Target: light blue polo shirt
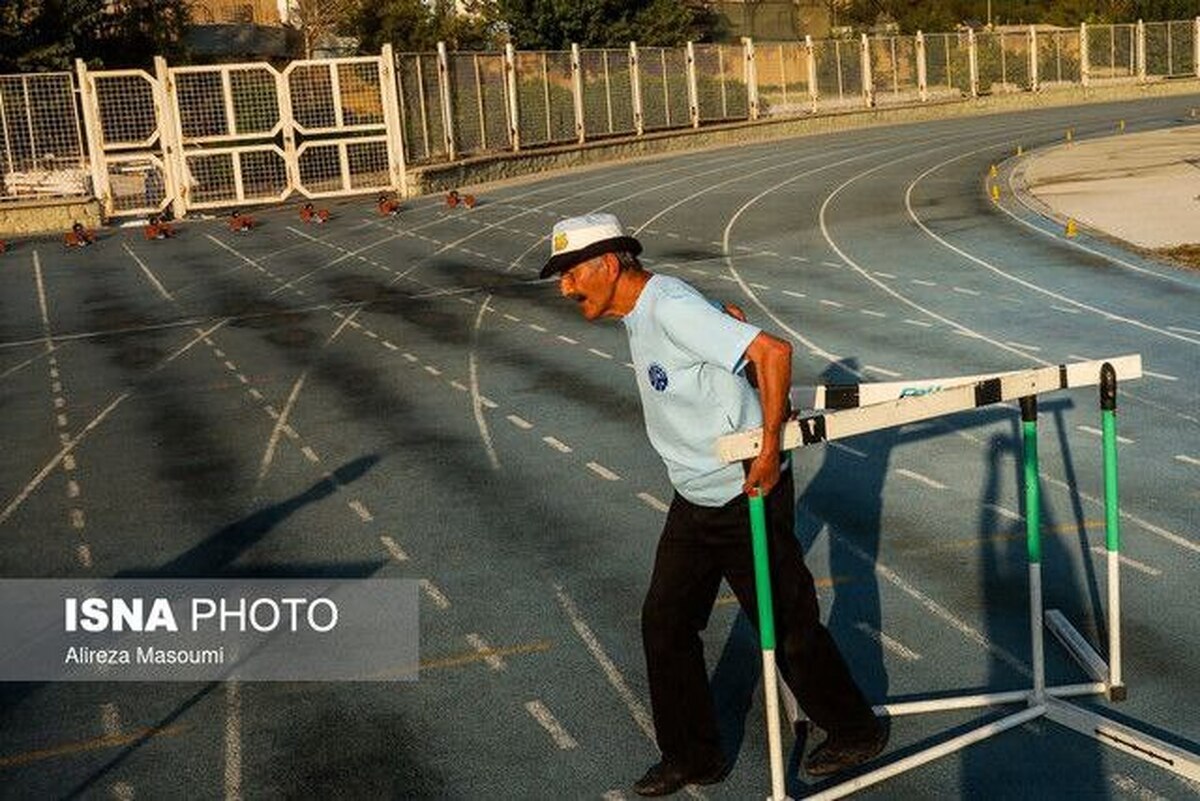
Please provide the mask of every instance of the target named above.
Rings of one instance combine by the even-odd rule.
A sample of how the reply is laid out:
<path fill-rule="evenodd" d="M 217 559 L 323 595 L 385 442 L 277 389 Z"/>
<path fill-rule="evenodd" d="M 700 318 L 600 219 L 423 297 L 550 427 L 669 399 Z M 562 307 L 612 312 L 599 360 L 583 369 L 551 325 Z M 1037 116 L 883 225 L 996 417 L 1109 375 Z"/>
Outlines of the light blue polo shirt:
<path fill-rule="evenodd" d="M 722 435 L 762 425 L 761 405 L 756 391 L 739 371 L 744 365 L 744 352 L 761 329 L 733 318 L 712 305 L 697 290 L 677 278 L 655 274 L 644 287 L 632 311 L 624 316 L 648 437 L 666 465 L 671 483 L 684 498 L 700 506 L 722 506 L 741 492 L 745 474 L 740 463 L 724 464 L 716 455 L 716 440 Z"/>

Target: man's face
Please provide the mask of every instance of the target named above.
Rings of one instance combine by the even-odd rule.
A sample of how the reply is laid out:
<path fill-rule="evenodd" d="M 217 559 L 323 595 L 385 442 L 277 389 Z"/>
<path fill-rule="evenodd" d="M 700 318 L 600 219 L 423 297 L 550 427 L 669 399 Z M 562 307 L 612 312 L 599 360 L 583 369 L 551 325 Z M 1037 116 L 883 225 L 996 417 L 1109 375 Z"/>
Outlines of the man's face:
<path fill-rule="evenodd" d="M 562 273 L 559 279 L 560 292 L 564 296 L 576 301 L 585 319 L 594 320 L 608 314 L 616 287 L 617 270 L 611 269 L 606 260 L 607 255 L 602 255 L 581 263 Z"/>

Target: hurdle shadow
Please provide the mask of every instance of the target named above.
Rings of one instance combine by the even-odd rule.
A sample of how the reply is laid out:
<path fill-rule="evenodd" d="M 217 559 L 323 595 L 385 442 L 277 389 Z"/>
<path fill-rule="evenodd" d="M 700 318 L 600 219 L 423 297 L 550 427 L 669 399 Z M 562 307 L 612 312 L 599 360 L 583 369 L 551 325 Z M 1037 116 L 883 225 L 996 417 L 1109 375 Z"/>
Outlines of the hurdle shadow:
<path fill-rule="evenodd" d="M 891 452 L 898 440 L 900 429 L 887 429 L 854 438 L 848 445 L 825 445 L 820 466 L 796 499 L 796 536 L 807 555 L 826 525 L 838 529 L 839 536 L 829 538 L 829 585 L 818 579 L 818 598 L 828 610 L 826 625 L 863 693 L 873 704 L 887 697 L 888 679 L 878 632 L 881 624 L 879 586 L 871 570 L 864 570 L 864 562 L 875 563 L 881 534 L 882 494 Z M 743 611 L 738 613 L 710 679 L 725 753 L 735 760 L 744 741 L 747 721 L 761 677 L 761 653 L 757 633 Z M 830 365 L 821 374 L 821 383 L 845 383 L 858 381 L 858 360 L 848 358 Z M 807 726 L 798 726 L 788 775 L 795 776 L 806 746 Z M 815 451 L 801 449 L 791 452 L 798 485 L 808 471 L 801 470 L 802 460 L 811 459 Z M 825 602 L 826 591 L 832 588 L 832 602 Z"/>
<path fill-rule="evenodd" d="M 1108 798 L 1112 793 L 1099 744 L 1041 718 L 962 751 L 960 790 L 964 797 L 1027 798 L 1030 787 L 1038 787 L 1038 797 Z M 998 512 L 1003 500 L 1006 473 L 1021 500 L 1022 519 L 1026 513 L 1023 488 L 1023 446 L 1020 420 L 1014 417 L 1009 433 L 997 433 L 988 441 L 985 455 L 987 468 L 981 493 L 979 521 L 980 593 L 983 602 L 985 637 L 1011 654 L 1030 662 L 1029 565 L 1024 519 L 1015 520 Z M 1044 609 L 1059 608 L 1077 622 L 1084 588 L 1071 559 L 1052 499 L 1042 492 L 1040 504 Z M 1005 690 L 1032 686 L 1032 675 L 1019 671 L 1003 653 L 993 650 L 988 661 L 987 690 Z M 1061 648 L 1043 625 L 1047 686 L 1085 681 L 1082 671 L 1067 657 L 1065 672 L 1055 666 L 1062 663 Z M 1074 492 L 1072 496 L 1087 583 L 1096 588 L 1086 538 L 1086 523 Z M 1072 463 L 1063 431 L 1063 411 L 1071 401 L 1059 401 L 1052 409 L 1067 465 Z"/>

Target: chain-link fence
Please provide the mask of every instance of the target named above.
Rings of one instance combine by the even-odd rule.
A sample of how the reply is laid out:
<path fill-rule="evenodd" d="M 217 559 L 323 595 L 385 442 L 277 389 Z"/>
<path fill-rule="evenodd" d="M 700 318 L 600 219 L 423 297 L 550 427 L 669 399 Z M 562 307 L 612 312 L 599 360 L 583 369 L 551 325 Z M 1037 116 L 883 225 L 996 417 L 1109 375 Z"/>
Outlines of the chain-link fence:
<path fill-rule="evenodd" d="M 90 71 L 80 63 L 76 73 L 0 76 L 0 200 L 31 195 L 97 194 L 109 213 L 147 213 L 175 202 L 178 210 L 280 200 L 294 191 L 312 197 L 403 188 L 406 165 L 436 164 L 466 157 L 767 116 L 809 114 L 861 107 L 949 100 L 978 94 L 1013 93 L 1122 81 L 1149 81 L 1200 75 L 1196 54 L 1200 19 L 1141 24 L 1017 27 L 990 30 L 743 44 L 538 51 L 401 53 L 377 56 L 294 62 L 281 70 L 265 63 L 170 68 L 157 58 L 153 74 L 140 70 Z"/>
<path fill-rule="evenodd" d="M 68 73 L 49 73 L 44 74 L 0 76 L 0 134 L 3 138 L 0 154 L 0 200 L 34 196 L 63 196 L 84 195 L 89 189 L 81 128 L 72 76 Z"/>

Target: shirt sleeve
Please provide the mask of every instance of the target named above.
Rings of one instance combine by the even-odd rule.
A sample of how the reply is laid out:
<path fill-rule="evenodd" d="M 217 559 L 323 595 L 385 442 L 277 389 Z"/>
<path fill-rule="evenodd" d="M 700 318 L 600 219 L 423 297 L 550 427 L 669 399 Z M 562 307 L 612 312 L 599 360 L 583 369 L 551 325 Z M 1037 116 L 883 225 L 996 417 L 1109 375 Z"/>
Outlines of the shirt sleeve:
<path fill-rule="evenodd" d="M 744 355 L 747 348 L 760 331 L 757 327 L 736 319 L 698 295 L 680 293 L 662 299 L 657 306 L 657 318 L 667 337 L 677 346 L 695 356 L 697 360 L 717 365 L 731 372 L 738 372 L 744 365 Z"/>

